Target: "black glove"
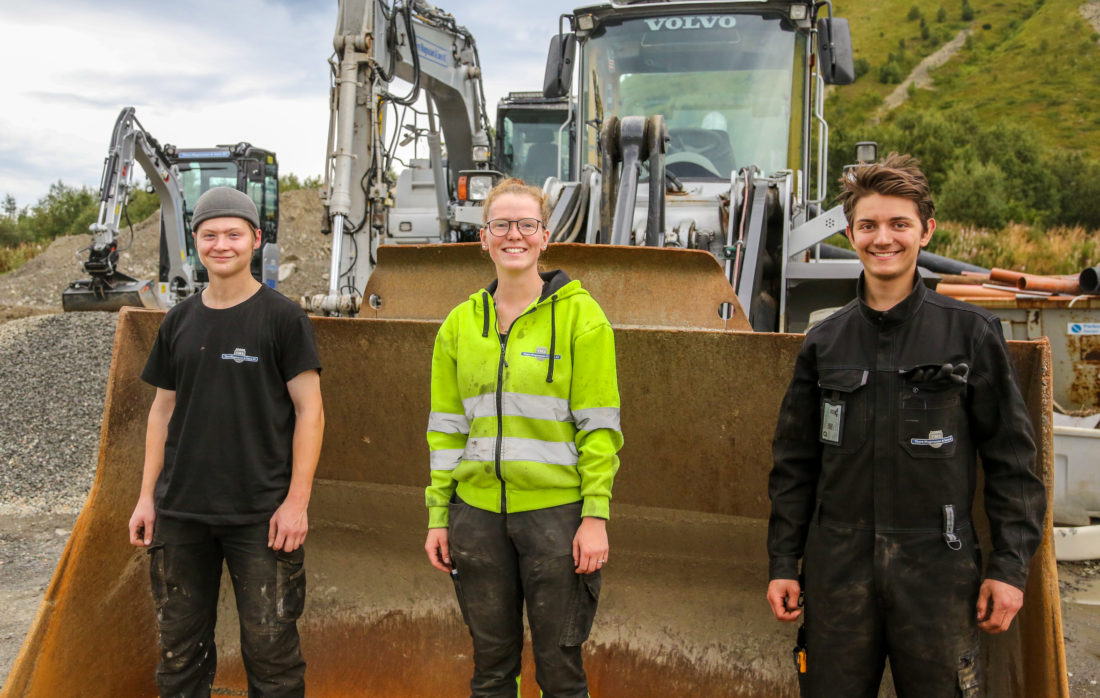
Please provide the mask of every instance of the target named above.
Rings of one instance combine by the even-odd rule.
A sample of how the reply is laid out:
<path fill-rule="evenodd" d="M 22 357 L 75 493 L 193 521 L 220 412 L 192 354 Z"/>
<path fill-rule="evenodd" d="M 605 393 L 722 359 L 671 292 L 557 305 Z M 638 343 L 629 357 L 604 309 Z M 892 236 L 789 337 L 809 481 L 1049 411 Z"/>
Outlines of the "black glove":
<path fill-rule="evenodd" d="M 930 383 L 948 381 L 959 384 L 966 384 L 970 366 L 964 363 L 955 364 L 945 363 L 941 365 L 922 366 L 912 369 L 904 374 L 905 378 L 911 382 L 922 383 Z"/>

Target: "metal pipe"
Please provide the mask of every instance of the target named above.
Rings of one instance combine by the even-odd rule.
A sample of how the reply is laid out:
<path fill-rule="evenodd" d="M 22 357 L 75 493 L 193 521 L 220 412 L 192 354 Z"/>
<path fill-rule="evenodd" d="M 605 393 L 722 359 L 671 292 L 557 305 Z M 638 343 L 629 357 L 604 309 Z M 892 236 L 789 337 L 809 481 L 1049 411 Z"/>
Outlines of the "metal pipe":
<path fill-rule="evenodd" d="M 1100 289 L 1100 265 L 1084 269 L 1078 276 L 1079 284 L 1082 291 L 1092 294 L 1097 293 Z"/>
<path fill-rule="evenodd" d="M 1081 291 L 1077 275 L 1058 276 L 1025 275 L 1016 284 L 1021 290 L 1038 291 L 1078 295 Z"/>

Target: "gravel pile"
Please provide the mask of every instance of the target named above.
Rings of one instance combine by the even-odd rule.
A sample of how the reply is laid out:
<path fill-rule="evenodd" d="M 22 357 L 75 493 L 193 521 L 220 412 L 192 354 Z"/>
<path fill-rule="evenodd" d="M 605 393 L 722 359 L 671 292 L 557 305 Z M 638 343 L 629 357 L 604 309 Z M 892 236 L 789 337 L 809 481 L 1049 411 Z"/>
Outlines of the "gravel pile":
<path fill-rule="evenodd" d="M 97 462 L 99 434 L 113 339 L 117 319 L 114 313 L 41 314 L 0 324 L 0 446 L 0 514 L 78 513 L 93 479 Z"/>

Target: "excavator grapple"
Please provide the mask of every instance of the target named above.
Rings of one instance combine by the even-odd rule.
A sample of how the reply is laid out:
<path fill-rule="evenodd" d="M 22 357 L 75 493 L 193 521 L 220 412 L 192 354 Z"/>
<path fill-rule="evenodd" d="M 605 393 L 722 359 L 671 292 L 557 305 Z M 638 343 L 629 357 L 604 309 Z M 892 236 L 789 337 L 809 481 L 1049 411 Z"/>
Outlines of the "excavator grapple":
<path fill-rule="evenodd" d="M 792 655 L 796 627 L 775 623 L 765 602 L 767 487 L 772 433 L 801 336 L 742 332 L 743 313 L 724 278 L 720 264 L 705 252 L 561 245 L 551 247 L 545 262 L 583 280 L 615 325 L 625 444 L 612 502 L 611 555 L 586 660 L 593 696 L 612 698 L 687 696 L 783 698 L 798 695 Z M 309 515 L 307 609 L 300 624 L 310 696 L 440 697 L 468 695 L 471 646 L 448 577 L 430 567 L 422 549 L 427 519 L 422 492 L 429 474 L 426 441 L 431 349 L 443 313 L 492 277 L 492 264 L 474 248 L 460 247 L 449 257 L 432 246 L 382 250 L 360 319 L 316 318 L 314 323 L 322 361 L 327 430 Z M 146 554 L 127 544 L 127 524 L 140 484 L 146 415 L 155 390 L 138 378 L 164 314 L 128 308 L 120 313 L 110 374 L 96 480 L 1 697 L 155 696 L 156 633 Z M 1008 634 L 987 638 L 988 695 L 1007 698 L 1068 697 L 1056 574 L 1048 513 L 1044 540 L 1032 564 L 1024 608 Z M 1012 356 L 1039 440 L 1038 467 L 1050 491 L 1053 468 L 1049 347 L 1043 341 L 1011 343 Z M 246 694 L 232 595 L 223 583 L 215 696 Z M 539 695 L 528 657 L 521 688 L 524 697 Z"/>

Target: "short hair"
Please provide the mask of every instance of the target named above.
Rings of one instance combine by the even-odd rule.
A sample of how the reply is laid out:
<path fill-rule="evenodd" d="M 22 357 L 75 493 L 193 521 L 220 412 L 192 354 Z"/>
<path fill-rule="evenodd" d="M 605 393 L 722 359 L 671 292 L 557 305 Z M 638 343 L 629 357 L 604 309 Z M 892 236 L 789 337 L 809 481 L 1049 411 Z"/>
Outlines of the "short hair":
<path fill-rule="evenodd" d="M 537 186 L 528 185 L 524 180 L 517 178 L 507 178 L 498 183 L 489 193 L 483 204 L 483 224 L 488 223 L 489 210 L 494 200 L 502 195 L 508 194 L 529 196 L 535 200 L 539 207 L 543 226 L 546 227 L 550 216 L 550 208 L 543 191 Z"/>
<path fill-rule="evenodd" d="M 837 199 L 843 206 L 848 225 L 852 225 L 856 205 L 860 199 L 873 194 L 903 198 L 912 201 L 916 205 L 923 230 L 927 230 L 927 221 L 934 217 L 935 209 L 927 179 L 919 167 L 919 161 L 911 156 L 891 152 L 885 159 L 878 163 L 859 165 L 845 172 L 841 179 L 842 190 Z"/>

